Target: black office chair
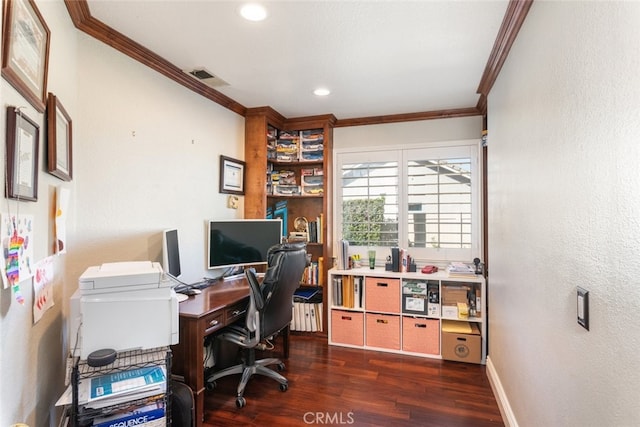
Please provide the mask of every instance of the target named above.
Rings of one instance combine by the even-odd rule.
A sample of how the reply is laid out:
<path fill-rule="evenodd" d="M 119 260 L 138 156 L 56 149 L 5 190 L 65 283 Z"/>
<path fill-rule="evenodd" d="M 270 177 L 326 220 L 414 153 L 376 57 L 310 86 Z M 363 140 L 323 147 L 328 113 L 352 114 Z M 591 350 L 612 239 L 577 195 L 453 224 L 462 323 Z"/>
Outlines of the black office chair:
<path fill-rule="evenodd" d="M 207 389 L 214 389 L 218 378 L 234 374 L 243 373 L 237 389 L 236 406 L 241 409 L 246 403 L 243 394 L 247 383 L 253 374 L 265 375 L 280 382 L 280 390 L 284 391 L 288 390 L 288 381 L 284 376 L 266 366 L 275 364 L 280 371 L 284 369 L 284 364 L 280 359 L 274 358 L 255 360 L 255 350 L 267 348 L 262 341 L 275 335 L 290 324 L 292 316 L 293 293 L 299 286 L 307 261 L 305 243 L 286 243 L 270 248 L 267 255 L 268 268 L 261 285 L 257 278 L 254 269 L 246 269 L 245 274 L 250 286 L 250 300 L 246 313 L 245 326 L 236 324 L 225 328 L 217 338 L 234 343 L 243 348 L 243 363 L 213 373 L 207 379 Z"/>

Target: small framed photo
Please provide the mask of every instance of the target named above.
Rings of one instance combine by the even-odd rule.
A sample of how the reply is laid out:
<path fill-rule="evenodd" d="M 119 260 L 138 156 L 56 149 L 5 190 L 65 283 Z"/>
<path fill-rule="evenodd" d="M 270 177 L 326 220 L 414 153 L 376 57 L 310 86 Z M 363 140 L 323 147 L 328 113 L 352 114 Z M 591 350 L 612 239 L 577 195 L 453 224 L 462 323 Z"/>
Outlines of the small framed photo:
<path fill-rule="evenodd" d="M 240 195 L 244 195 L 245 193 L 244 187 L 245 173 L 245 162 L 221 155 L 220 158 L 220 193 L 224 193 Z"/>
<path fill-rule="evenodd" d="M 7 161 L 7 183 L 5 196 L 14 199 L 33 201 L 37 201 L 38 188 L 39 126 L 16 107 L 8 106 L 7 111 L 6 143 Z"/>
<path fill-rule="evenodd" d="M 3 25 L 2 39 L 4 44 L 3 49 L 1 74 L 40 114 L 45 111 L 49 48 L 50 44 L 50 31 L 39 11 L 34 0 L 7 0 L 6 5 L 6 16 Z"/>
<path fill-rule="evenodd" d="M 72 181 L 72 120 L 60 101 L 54 94 L 49 92 L 47 106 L 47 160 L 48 172 L 64 181 Z"/>

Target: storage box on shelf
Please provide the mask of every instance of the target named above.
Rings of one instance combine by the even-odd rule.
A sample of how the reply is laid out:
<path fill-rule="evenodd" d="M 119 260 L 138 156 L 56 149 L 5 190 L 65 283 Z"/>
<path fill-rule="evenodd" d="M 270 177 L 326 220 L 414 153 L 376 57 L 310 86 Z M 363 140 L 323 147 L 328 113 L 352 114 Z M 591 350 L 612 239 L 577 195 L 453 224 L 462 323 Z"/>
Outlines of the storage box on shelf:
<path fill-rule="evenodd" d="M 486 360 L 486 340 L 487 322 L 485 306 L 486 284 L 482 276 L 458 278 L 449 277 L 446 272 L 428 274 L 409 272 L 404 273 L 385 271 L 381 269 L 356 268 L 347 270 L 329 269 L 328 286 L 329 319 L 328 332 L 329 344 L 458 361 L 484 364 Z"/>

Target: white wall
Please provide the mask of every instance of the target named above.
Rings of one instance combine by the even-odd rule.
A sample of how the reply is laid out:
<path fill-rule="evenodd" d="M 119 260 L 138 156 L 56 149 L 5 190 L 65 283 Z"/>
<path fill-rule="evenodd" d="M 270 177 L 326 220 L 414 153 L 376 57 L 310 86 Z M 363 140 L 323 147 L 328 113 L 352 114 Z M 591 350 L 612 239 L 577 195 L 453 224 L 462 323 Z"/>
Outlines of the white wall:
<path fill-rule="evenodd" d="M 436 142 L 471 139 L 480 139 L 482 128 L 482 116 L 417 121 L 398 123 L 334 128 L 334 149 L 336 150 L 354 147 L 385 146 L 420 144 L 428 142 Z"/>
<path fill-rule="evenodd" d="M 509 425 L 530 426 L 637 426 L 640 418 L 640 372 L 636 367 L 640 364 L 638 260 L 640 256 L 640 144 L 640 2 L 559 2 L 535 1 L 488 100 L 489 142 L 489 366 L 505 394 Z M 585 287 L 590 293 L 590 332 L 576 323 L 576 286 Z"/>
<path fill-rule="evenodd" d="M 0 426 L 7 426 L 23 420 L 33 426 L 46 426 L 55 421 L 56 416 L 53 405 L 62 389 L 64 369 L 64 352 L 61 345 L 64 326 L 63 301 L 67 284 L 63 278 L 68 260 L 67 256 L 56 256 L 54 260 L 55 274 L 53 282 L 54 305 L 38 323 L 34 324 L 32 315 L 33 295 L 31 279 L 20 282 L 21 293 L 25 298 L 25 305 L 20 305 L 10 289 L 0 289 Z M 69 189 L 72 194 L 71 204 L 75 203 L 76 181 L 64 182 L 46 172 L 46 136 L 45 115 L 37 112 L 6 80 L 0 78 L 0 125 L 3 147 L 5 143 L 6 121 L 6 107 L 23 107 L 22 112 L 39 125 L 40 136 L 39 147 L 38 202 L 15 201 L 3 198 L 0 208 L 0 212 L 8 212 L 19 217 L 26 214 L 34 216 L 33 230 L 34 234 L 33 245 L 35 262 L 52 255 L 55 202 L 55 188 L 59 186 Z M 78 109 L 76 79 L 76 33 L 63 2 L 38 2 L 38 7 L 52 33 L 48 73 L 48 90 L 56 95 L 73 118 Z M 71 211 L 68 224 L 72 234 L 75 215 Z M 5 163 L 5 152 L 2 148 L 0 153 L 1 163 Z M 5 177 L 3 172 L 3 189 Z"/>
<path fill-rule="evenodd" d="M 89 266 L 111 261 L 160 259 L 161 249 L 160 233 L 164 228 L 177 227 L 180 233 L 183 274 L 186 280 L 196 279 L 208 273 L 205 269 L 205 220 L 212 218 L 234 218 L 243 216 L 242 197 L 238 210 L 227 209 L 225 196 L 218 193 L 219 154 L 244 159 L 244 118 L 190 91 L 73 28 L 64 2 L 39 0 L 37 4 L 52 33 L 49 69 L 49 90 L 59 96 L 73 120 L 74 177 L 72 182 L 66 183 L 44 172 L 44 116 L 29 107 L 24 112 L 41 125 L 39 188 L 38 203 L 5 201 L 0 211 L 11 210 L 35 215 L 35 258 L 39 260 L 49 255 L 53 222 L 53 187 L 60 185 L 70 189 L 72 195 L 67 240 L 68 253 L 56 257 L 55 305 L 37 325 L 32 325 L 30 280 L 20 283 L 27 302 L 24 306 L 17 304 L 10 290 L 0 290 L 0 427 L 23 421 L 34 427 L 58 425 L 53 405 L 63 390 L 65 347 L 67 343 L 66 319 L 68 312 L 68 299 L 77 287 L 78 276 Z M 7 105 L 28 105 L 4 79 L 0 79 L 1 101 L 0 128 L 5 130 L 5 109 Z"/>

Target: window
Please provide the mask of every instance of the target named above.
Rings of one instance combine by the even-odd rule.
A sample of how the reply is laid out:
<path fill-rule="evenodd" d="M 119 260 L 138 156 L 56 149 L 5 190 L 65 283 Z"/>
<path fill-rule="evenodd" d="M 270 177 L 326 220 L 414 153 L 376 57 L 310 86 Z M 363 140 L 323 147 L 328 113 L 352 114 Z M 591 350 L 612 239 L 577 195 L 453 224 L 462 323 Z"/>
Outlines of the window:
<path fill-rule="evenodd" d="M 382 254 L 395 246 L 406 248 L 415 259 L 427 261 L 468 260 L 480 254 L 479 182 L 478 141 L 464 141 L 434 146 L 361 152 L 351 151 L 340 151 L 336 153 L 336 212 L 337 238 L 349 241 L 354 253 L 362 253 L 367 248 L 378 248 Z"/>

